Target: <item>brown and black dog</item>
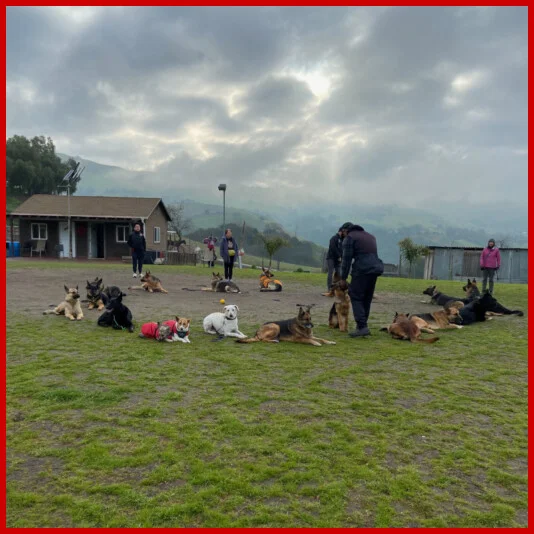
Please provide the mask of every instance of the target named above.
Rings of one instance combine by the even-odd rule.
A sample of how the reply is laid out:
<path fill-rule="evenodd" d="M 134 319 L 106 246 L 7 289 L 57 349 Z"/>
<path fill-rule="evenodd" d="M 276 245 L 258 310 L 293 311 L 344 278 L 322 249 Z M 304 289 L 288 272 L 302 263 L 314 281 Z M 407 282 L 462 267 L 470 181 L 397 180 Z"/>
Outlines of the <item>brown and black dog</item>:
<path fill-rule="evenodd" d="M 149 292 L 158 292 L 167 293 L 169 292 L 162 287 L 160 279 L 151 274 L 150 271 L 147 270 L 140 280 L 142 285 L 138 286 L 132 286 L 127 289 L 134 290 L 145 290 Z"/>
<path fill-rule="evenodd" d="M 335 345 L 335 342 L 313 336 L 313 327 L 310 310 L 314 305 L 298 305 L 299 311 L 297 317 L 288 320 L 265 323 L 256 333 L 254 337 L 242 339 L 238 339 L 237 342 L 242 343 L 267 342 L 276 343 L 280 341 L 284 341 L 319 346 L 326 344 Z"/>
<path fill-rule="evenodd" d="M 434 343 L 440 339 L 438 337 L 423 339 L 420 337 L 423 330 L 419 327 L 415 321 L 409 318 L 407 314 L 400 314 L 396 313 L 394 318 L 393 323 L 381 329 L 381 330 L 386 331 L 395 339 L 408 340 L 413 343 L 419 342 L 422 343 Z"/>
<path fill-rule="evenodd" d="M 262 272 L 260 275 L 260 291 L 264 292 L 271 291 L 279 292 L 282 291 L 282 284 L 280 280 L 275 279 L 273 274 L 269 268 L 262 268 Z"/>
<path fill-rule="evenodd" d="M 469 299 L 473 299 L 481 296 L 481 294 L 479 288 L 478 288 L 476 279 L 473 279 L 472 281 L 468 278 L 466 285 L 463 286 L 463 289 L 466 293 L 466 298 Z"/>
<path fill-rule="evenodd" d="M 104 309 L 105 305 L 107 302 L 107 298 L 105 294 L 103 294 L 104 289 L 103 280 L 102 278 L 96 277 L 92 283 L 87 280 L 86 291 L 87 289 L 87 299 L 82 302 L 88 302 L 88 309 L 96 308 L 100 311 Z"/>
<path fill-rule="evenodd" d="M 459 329 L 463 328 L 459 323 L 463 322 L 459 310 L 456 306 L 452 306 L 430 313 L 422 313 L 410 314 L 409 318 L 414 320 L 424 332 L 423 328 L 427 328 L 432 330 L 443 329 Z M 428 333 L 434 333 L 432 331 Z"/>
<path fill-rule="evenodd" d="M 337 273 L 334 273 L 333 282 L 331 287 L 334 297 L 334 302 L 329 314 L 329 327 L 334 329 L 338 327 L 341 332 L 348 332 L 348 322 L 350 310 L 350 298 L 348 294 L 348 285 L 346 281 L 342 280 Z"/>

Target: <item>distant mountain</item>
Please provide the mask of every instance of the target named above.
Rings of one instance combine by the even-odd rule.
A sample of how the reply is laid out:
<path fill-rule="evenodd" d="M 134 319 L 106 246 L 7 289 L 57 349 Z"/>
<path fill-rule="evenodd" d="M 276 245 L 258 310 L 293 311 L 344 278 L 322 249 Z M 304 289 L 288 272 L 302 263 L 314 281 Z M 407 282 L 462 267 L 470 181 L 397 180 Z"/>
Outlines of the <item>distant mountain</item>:
<path fill-rule="evenodd" d="M 505 237 L 510 246 L 527 246 L 528 208 L 509 205 L 472 205 L 467 201 L 461 205 L 436 202 L 422 209 L 406 208 L 393 205 L 383 206 L 369 206 L 358 200 L 353 204 L 343 203 L 336 205 L 322 203 L 312 207 L 276 205 L 259 196 L 254 199 L 245 199 L 234 193 L 226 195 L 226 224 L 246 225 L 262 231 L 266 224 L 274 222 L 281 224 L 289 236 L 295 236 L 325 247 L 333 234 L 342 223 L 349 221 L 359 224 L 376 235 L 381 257 L 388 263 L 398 263 L 398 240 L 408 236 L 418 243 L 429 245 L 483 246 L 491 236 L 498 240 Z M 166 203 L 183 201 L 185 205 L 185 215 L 192 220 L 192 232 L 200 228 L 223 228 L 222 199 L 215 188 L 203 189 L 197 184 L 188 184 L 171 177 L 164 179 L 156 172 L 127 170 L 119 167 L 104 165 L 79 157 L 75 157 L 85 168 L 77 190 L 79 195 L 161 196 Z M 59 154 L 64 160 L 70 156 Z"/>

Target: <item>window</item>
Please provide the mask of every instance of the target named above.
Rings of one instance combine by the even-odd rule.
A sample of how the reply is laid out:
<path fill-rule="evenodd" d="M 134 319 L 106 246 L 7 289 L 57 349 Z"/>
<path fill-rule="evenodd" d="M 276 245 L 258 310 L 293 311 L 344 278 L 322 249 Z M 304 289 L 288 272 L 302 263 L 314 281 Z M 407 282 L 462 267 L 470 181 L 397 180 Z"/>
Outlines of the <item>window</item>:
<path fill-rule="evenodd" d="M 128 226 L 123 226 L 117 225 L 116 228 L 116 242 L 121 243 L 126 243 L 128 239 L 130 227 Z"/>
<path fill-rule="evenodd" d="M 47 224 L 45 223 L 32 223 L 31 226 L 31 239 L 34 240 L 47 240 Z"/>
<path fill-rule="evenodd" d="M 160 243 L 160 227 L 154 227 L 154 243 Z"/>

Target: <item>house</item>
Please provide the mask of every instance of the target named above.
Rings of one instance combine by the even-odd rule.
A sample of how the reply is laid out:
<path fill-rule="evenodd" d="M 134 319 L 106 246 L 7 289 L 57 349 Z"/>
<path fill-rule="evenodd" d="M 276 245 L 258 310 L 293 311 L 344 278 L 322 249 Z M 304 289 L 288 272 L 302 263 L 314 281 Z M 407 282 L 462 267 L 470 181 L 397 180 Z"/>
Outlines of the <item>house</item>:
<path fill-rule="evenodd" d="M 49 256 L 56 256 L 69 257 L 69 228 L 70 230 L 70 245 L 73 258 L 93 259 L 118 259 L 131 253 L 126 241 L 136 221 L 142 221 L 148 250 L 162 252 L 167 249 L 167 226 L 171 218 L 161 199 L 153 198 L 46 195 L 39 194 L 32 196 L 10 213 L 11 224 L 18 218 L 21 246 L 23 250 L 31 244 L 35 247 L 38 242 L 45 242 L 45 253 Z"/>
<path fill-rule="evenodd" d="M 469 277 L 482 278 L 483 273 L 480 269 L 479 259 L 483 249 L 479 247 L 460 247 L 428 246 L 429 254 L 420 262 L 424 262 L 424 279 L 450 280 L 464 280 Z M 501 266 L 498 272 L 498 282 L 519 283 L 528 283 L 528 248 L 500 248 L 501 260 Z"/>

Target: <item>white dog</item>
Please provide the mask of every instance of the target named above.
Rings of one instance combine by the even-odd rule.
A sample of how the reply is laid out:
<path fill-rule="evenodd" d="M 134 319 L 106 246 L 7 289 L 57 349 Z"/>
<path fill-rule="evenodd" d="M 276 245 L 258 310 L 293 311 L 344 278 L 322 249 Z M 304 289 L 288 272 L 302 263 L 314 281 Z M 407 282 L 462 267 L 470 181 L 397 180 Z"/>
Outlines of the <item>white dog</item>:
<path fill-rule="evenodd" d="M 216 312 L 205 317 L 203 321 L 203 327 L 206 333 L 213 334 L 217 334 L 221 336 L 236 337 L 242 339 L 248 337 L 240 332 L 238 328 L 237 316 L 239 309 L 237 305 L 228 305 L 224 307 L 224 313 Z"/>

